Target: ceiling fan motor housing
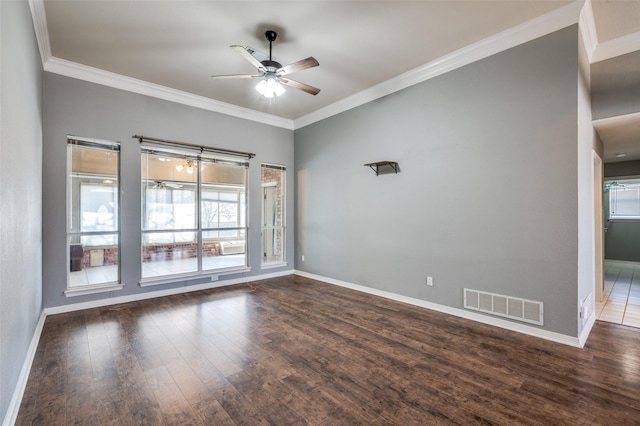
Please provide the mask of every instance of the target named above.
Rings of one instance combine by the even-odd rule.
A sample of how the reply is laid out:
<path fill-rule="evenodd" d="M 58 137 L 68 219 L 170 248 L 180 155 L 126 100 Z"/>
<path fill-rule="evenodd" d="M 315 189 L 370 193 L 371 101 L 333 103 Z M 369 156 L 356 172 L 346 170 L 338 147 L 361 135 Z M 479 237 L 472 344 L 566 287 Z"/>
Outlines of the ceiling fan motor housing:
<path fill-rule="evenodd" d="M 275 72 L 279 69 L 283 67 L 282 66 L 279 62 L 271 60 L 265 60 L 260 62 L 264 65 L 268 72 Z"/>

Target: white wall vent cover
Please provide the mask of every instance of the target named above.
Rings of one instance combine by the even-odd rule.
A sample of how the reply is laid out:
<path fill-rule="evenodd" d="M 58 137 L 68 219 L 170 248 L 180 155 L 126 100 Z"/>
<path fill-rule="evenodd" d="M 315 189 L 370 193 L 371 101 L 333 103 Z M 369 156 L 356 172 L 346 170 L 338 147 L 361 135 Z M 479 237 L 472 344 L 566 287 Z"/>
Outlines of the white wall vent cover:
<path fill-rule="evenodd" d="M 464 288 L 464 308 L 478 311 L 508 318 L 538 325 L 543 325 L 543 303 L 538 301 L 534 301 L 507 296 Z"/>

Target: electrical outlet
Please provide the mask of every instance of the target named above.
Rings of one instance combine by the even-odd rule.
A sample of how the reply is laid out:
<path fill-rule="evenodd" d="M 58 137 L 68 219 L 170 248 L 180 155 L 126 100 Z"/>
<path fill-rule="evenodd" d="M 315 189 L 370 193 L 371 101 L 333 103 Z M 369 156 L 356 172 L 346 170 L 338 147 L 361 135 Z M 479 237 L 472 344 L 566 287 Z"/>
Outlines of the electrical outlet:
<path fill-rule="evenodd" d="M 304 262 L 305 261 L 305 257 L 303 254 L 301 257 L 301 261 Z"/>
<path fill-rule="evenodd" d="M 433 277 L 429 276 L 427 276 L 426 283 L 429 286 L 433 286 Z"/>

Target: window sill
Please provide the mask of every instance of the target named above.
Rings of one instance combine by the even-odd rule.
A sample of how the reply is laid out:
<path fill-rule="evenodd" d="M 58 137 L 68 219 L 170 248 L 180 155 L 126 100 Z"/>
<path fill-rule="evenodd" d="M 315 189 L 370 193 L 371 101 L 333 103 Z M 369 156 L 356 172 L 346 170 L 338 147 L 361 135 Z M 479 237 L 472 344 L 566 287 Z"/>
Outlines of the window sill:
<path fill-rule="evenodd" d="M 107 292 L 121 290 L 124 288 L 125 283 L 107 283 L 109 284 L 93 285 L 85 286 L 74 288 L 68 288 L 64 293 L 66 297 L 73 297 L 94 294 Z"/>
<path fill-rule="evenodd" d="M 609 217 L 608 222 L 640 222 L 640 217 L 627 217 L 629 218 L 623 217 L 617 217 L 615 218 L 610 218 Z"/>
<path fill-rule="evenodd" d="M 261 269 L 269 269 L 287 266 L 288 264 L 288 262 L 278 261 L 280 262 L 270 262 L 261 264 L 260 270 Z"/>
<path fill-rule="evenodd" d="M 141 279 L 139 282 L 140 287 L 144 287 L 188 281 L 210 279 L 211 282 L 218 281 L 219 276 L 241 273 L 250 272 L 252 267 L 246 267 L 233 268 L 221 270 L 191 274 L 180 274 L 176 275 L 155 277 L 153 278 Z"/>

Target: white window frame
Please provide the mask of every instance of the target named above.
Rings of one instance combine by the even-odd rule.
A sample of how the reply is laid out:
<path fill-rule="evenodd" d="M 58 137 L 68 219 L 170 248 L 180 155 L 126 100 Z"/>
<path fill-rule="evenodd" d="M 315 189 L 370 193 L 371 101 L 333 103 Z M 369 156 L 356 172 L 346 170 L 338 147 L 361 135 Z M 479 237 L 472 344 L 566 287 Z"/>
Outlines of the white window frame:
<path fill-rule="evenodd" d="M 189 280 L 210 277 L 213 282 L 221 275 L 252 271 L 249 265 L 249 249 L 248 239 L 249 231 L 248 214 L 249 174 L 249 165 L 247 160 L 229 159 L 215 155 L 193 153 L 188 150 L 180 149 L 170 149 L 163 147 L 156 147 L 151 144 L 144 144 L 142 148 L 141 157 L 146 154 L 152 154 L 181 159 L 188 158 L 194 162 L 196 172 L 196 198 L 195 209 L 196 221 L 195 228 L 183 229 L 151 230 L 141 229 L 141 250 L 144 245 L 144 235 L 159 232 L 196 232 L 197 250 L 197 270 L 190 272 L 154 276 L 150 277 L 142 277 L 139 283 L 141 287 L 170 283 L 182 280 Z M 202 162 L 235 165 L 239 167 L 245 167 L 245 182 L 244 191 L 245 197 L 244 212 L 239 212 L 239 217 L 244 217 L 244 225 L 232 228 L 203 228 L 201 214 L 202 197 L 203 187 L 222 186 L 202 183 Z M 244 231 L 245 253 L 245 260 L 244 265 L 218 268 L 214 269 L 203 269 L 203 233 L 211 231 L 230 231 L 237 230 L 240 236 Z M 144 225 L 144 192 L 145 178 L 140 181 L 142 185 L 141 216 L 141 225 Z M 239 200 L 238 205 L 239 211 L 243 206 Z"/>
<path fill-rule="evenodd" d="M 67 169 L 66 214 L 67 218 L 66 233 L 66 257 L 67 287 L 64 293 L 67 297 L 71 297 L 120 290 L 125 287 L 121 280 L 121 237 L 120 210 L 121 178 L 120 143 L 105 140 L 67 135 Z M 117 177 L 117 186 L 115 192 L 117 199 L 115 209 L 116 219 L 115 223 L 116 231 L 82 231 L 81 217 L 78 217 L 77 229 L 73 229 L 73 216 L 79 213 L 74 211 L 73 198 L 74 185 L 72 169 L 73 163 L 72 152 L 73 146 L 83 146 L 114 153 L 118 155 Z M 78 286 L 71 286 L 71 238 L 98 237 L 102 235 L 115 235 L 117 239 L 116 245 L 118 254 L 117 269 L 117 277 L 116 281 Z M 79 198 L 76 209 L 81 209 L 82 202 Z M 78 191 L 80 192 L 82 183 L 78 183 Z M 99 174 L 97 173 L 91 178 L 99 178 Z"/>
<path fill-rule="evenodd" d="M 261 269 L 267 269 L 285 266 L 289 263 L 286 260 L 286 178 L 287 174 L 285 165 L 261 163 L 261 177 L 263 168 L 279 170 L 282 172 L 281 195 L 281 225 L 277 226 L 269 226 L 264 223 L 264 217 L 266 205 L 266 200 L 264 194 L 264 188 L 276 186 L 277 182 L 262 182 L 261 178 L 261 197 L 262 201 L 261 210 L 261 244 L 260 248 L 261 252 Z M 271 261 L 266 259 L 265 246 L 265 236 L 267 232 L 271 232 L 281 230 L 282 256 L 282 260 Z"/>

